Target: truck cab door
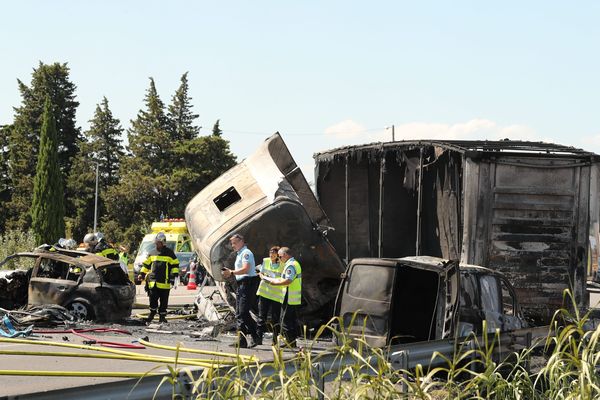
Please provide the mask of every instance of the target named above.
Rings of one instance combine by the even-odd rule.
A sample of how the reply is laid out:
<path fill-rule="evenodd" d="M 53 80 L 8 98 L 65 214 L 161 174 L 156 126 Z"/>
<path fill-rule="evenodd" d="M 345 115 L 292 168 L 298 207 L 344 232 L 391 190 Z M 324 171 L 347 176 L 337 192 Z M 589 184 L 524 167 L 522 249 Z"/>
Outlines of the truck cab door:
<path fill-rule="evenodd" d="M 444 291 L 440 297 L 444 301 L 443 312 L 443 319 L 441 329 L 441 338 L 448 338 L 453 333 L 457 333 L 457 323 L 459 315 L 460 289 L 461 291 L 460 280 L 460 276 L 459 261 L 448 261 L 444 267 L 444 272 L 442 273 L 443 283 L 444 281 L 443 289 Z"/>
<path fill-rule="evenodd" d="M 360 337 L 364 334 L 365 339 L 370 345 L 378 347 L 385 346 L 387 342 L 390 329 L 392 298 L 394 288 L 397 262 L 393 260 L 369 259 L 355 259 L 348 267 L 338 293 L 336 304 L 336 315 L 340 317 L 343 329 L 353 337 Z"/>

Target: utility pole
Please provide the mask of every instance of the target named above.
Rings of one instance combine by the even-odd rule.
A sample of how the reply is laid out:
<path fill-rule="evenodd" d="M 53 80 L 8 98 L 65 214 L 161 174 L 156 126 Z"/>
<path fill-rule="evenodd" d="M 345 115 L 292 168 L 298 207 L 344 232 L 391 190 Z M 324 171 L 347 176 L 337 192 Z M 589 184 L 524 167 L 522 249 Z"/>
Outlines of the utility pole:
<path fill-rule="evenodd" d="M 392 135 L 392 141 L 395 141 L 395 127 L 393 124 L 390 126 L 385 127 L 386 131 L 388 129 L 391 129 Z"/>
<path fill-rule="evenodd" d="M 97 224 L 97 215 L 98 195 L 98 191 L 99 171 L 99 163 L 95 161 L 96 167 L 96 175 L 95 190 L 95 194 L 94 215 L 94 221 L 93 230 L 94 234 L 96 232 Z"/>

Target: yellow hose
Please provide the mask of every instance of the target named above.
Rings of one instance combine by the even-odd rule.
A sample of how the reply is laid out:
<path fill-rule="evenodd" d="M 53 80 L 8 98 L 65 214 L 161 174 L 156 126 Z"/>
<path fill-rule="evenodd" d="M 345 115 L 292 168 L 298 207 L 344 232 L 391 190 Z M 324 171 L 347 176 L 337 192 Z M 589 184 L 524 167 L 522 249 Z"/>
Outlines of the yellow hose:
<path fill-rule="evenodd" d="M 23 370 L 0 370 L 0 376 L 45 376 L 68 377 L 95 377 L 118 378 L 143 378 L 149 376 L 164 375 L 164 373 L 149 372 L 147 373 L 125 372 L 83 371 L 47 371 L 41 370 L 37 371 Z"/>
<path fill-rule="evenodd" d="M 166 319 L 169 320 L 181 319 L 196 318 L 196 314 L 189 314 L 185 315 L 180 315 L 166 316 Z M 135 316 L 136 317 L 141 319 L 145 319 L 149 314 L 150 313 L 136 313 Z"/>
<path fill-rule="evenodd" d="M 47 341 L 40 341 L 25 339 L 0 338 L 0 342 L 27 344 L 62 347 L 89 350 L 139 358 L 140 357 L 156 362 L 162 362 L 175 363 L 175 359 L 172 357 L 156 355 L 144 355 L 139 353 L 121 350 L 84 345 Z M 193 359 L 187 358 L 179 358 L 178 362 L 184 363 L 190 365 L 209 367 L 214 365 L 225 364 L 230 365 L 233 363 L 220 360 Z"/>
<path fill-rule="evenodd" d="M 149 361 L 175 363 L 174 357 L 155 355 L 146 355 L 130 351 L 120 350 L 110 348 L 98 347 L 88 345 L 67 343 L 48 341 L 41 341 L 26 339 L 4 338 L 0 337 L 0 342 L 51 346 L 80 349 L 114 354 L 137 358 L 147 358 Z M 239 359 L 245 362 L 253 362 L 259 359 L 254 356 L 248 356 L 239 354 L 225 353 L 221 353 L 207 350 L 184 348 L 180 347 L 178 352 L 185 352 L 229 358 Z M 234 360 L 229 361 L 216 359 L 207 359 L 185 358 L 178 358 L 178 362 L 183 364 L 199 366 L 210 367 L 217 365 L 228 365 L 235 364 Z M 148 347 L 174 351 L 178 351 L 176 347 L 161 345 L 148 342 L 142 339 L 138 339 L 140 343 Z"/>
<path fill-rule="evenodd" d="M 178 358 L 176 361 L 174 357 L 156 356 L 149 356 L 141 355 L 137 357 L 133 356 L 106 354 L 74 353 L 72 352 L 39 352 L 29 351 L 7 350 L 0 350 L 0 355 L 12 355 L 35 356 L 68 357 L 90 358 L 103 359 L 115 359 L 144 362 L 178 364 L 203 367 L 213 367 L 217 365 L 232 365 L 233 361 L 220 361 L 209 359 L 196 359 Z"/>
<path fill-rule="evenodd" d="M 214 351 L 198 349 L 179 347 L 178 351 L 191 353 L 211 355 L 222 357 L 234 358 L 238 358 L 243 360 L 247 362 L 259 362 L 258 358 L 255 356 L 251 356 L 233 353 L 218 352 Z M 139 343 L 145 346 L 160 349 L 168 350 L 177 351 L 177 347 L 156 344 L 154 343 L 148 342 L 142 339 L 139 339 Z"/>

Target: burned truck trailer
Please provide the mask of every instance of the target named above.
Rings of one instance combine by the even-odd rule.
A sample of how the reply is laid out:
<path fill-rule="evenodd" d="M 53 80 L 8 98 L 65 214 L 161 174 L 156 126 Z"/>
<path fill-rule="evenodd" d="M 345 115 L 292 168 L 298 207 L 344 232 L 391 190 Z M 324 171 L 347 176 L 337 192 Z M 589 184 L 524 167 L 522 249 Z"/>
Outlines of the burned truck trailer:
<path fill-rule="evenodd" d="M 243 235 L 249 248 L 253 251 L 257 265 L 267 256 L 269 248 L 275 245 L 291 247 L 294 256 L 301 262 L 303 272 L 302 303 L 300 317 L 304 323 L 310 326 L 318 325 L 331 317 L 341 274 L 345 267 L 324 234 L 329 222 L 304 177 L 278 133 L 265 140 L 256 152 L 209 184 L 188 203 L 185 212 L 186 222 L 196 250 L 202 263 L 219 284 L 222 291 L 231 294 L 221 274 L 221 267 L 232 268 L 236 256 L 228 240 L 235 232 Z"/>
<path fill-rule="evenodd" d="M 505 141 L 403 141 L 340 148 L 316 154 L 316 187 L 318 200 L 335 230 L 329 233 L 329 239 L 341 258 L 347 262 L 360 257 L 399 257 L 424 255 L 460 260 L 464 263 L 481 265 L 504 273 L 514 286 L 525 315 L 532 322 L 538 324 L 548 323 L 554 311 L 561 306 L 563 289 L 571 287 L 580 308 L 587 307 L 586 281 L 597 268 L 598 218 L 598 155 L 574 148 L 538 142 Z"/>

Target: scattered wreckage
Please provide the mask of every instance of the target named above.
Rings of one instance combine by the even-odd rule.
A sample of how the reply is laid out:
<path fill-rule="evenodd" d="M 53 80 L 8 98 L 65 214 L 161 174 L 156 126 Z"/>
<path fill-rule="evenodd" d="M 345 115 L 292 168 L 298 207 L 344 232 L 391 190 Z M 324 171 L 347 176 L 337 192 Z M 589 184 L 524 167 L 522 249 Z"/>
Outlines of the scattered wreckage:
<path fill-rule="evenodd" d="M 135 300 L 135 287 L 117 261 L 80 251 L 57 249 L 50 250 L 39 248 L 33 251 L 13 254 L 0 262 L 0 267 L 8 263 L 17 268 L 15 271 L 6 272 L 4 278 L 0 279 L 0 287 L 4 286 L 12 290 L 0 291 L 0 303 L 8 308 L 53 304 L 63 306 L 78 319 L 105 321 L 115 321 L 129 317 Z"/>

